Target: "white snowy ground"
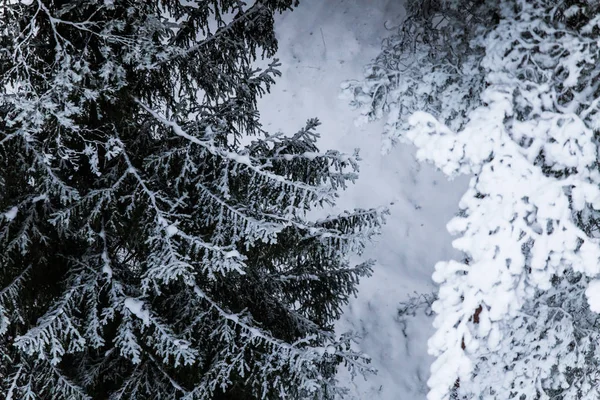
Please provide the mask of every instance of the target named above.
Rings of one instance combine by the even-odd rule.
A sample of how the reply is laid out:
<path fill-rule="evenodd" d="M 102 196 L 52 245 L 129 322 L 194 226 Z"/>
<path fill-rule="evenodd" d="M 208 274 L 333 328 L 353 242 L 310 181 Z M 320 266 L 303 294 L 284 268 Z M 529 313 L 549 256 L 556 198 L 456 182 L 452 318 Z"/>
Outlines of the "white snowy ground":
<path fill-rule="evenodd" d="M 383 157 L 380 152 L 381 123 L 374 123 L 358 128 L 354 124 L 357 113 L 338 97 L 342 80 L 360 78 L 364 65 L 378 54 L 382 38 L 390 33 L 383 27 L 400 24 L 404 12 L 401 0 L 301 0 L 300 7 L 277 18 L 277 27 L 283 76 L 260 104 L 263 123 L 268 131 L 296 132 L 309 117 L 318 117 L 323 123 L 319 130 L 322 134 L 321 149 L 334 148 L 348 152 L 358 147 L 363 158 L 359 181 L 341 196 L 339 204 L 342 208 L 371 207 L 393 203 L 386 228 L 365 256 L 378 261 L 374 275 L 360 284 L 358 297 L 351 302 L 338 326 L 340 333 L 350 329 L 364 336 L 359 347 L 373 358 L 373 366 L 380 372 L 366 381 L 361 378 L 347 384 L 358 399 L 381 400 L 424 400 L 431 359 L 427 354 L 427 340 L 433 330 L 430 319 L 421 314 L 402 323 L 397 316 L 398 304 L 414 292 L 431 293 L 436 289 L 430 278 L 436 262 L 456 256 L 450 245 L 451 239 L 445 228 L 446 223 L 456 211 L 459 197 L 466 187 L 466 181 L 449 182 L 430 166 L 416 164 L 413 147 L 405 145 L 399 146 Z M 346 380 L 348 375 L 341 373 L 339 378 Z"/>

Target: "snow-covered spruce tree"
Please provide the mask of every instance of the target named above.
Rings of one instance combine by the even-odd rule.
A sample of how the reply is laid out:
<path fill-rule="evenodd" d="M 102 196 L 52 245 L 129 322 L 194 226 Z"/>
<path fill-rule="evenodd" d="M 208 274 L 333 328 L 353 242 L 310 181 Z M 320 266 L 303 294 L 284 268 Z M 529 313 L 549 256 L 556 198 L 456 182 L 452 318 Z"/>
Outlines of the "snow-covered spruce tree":
<path fill-rule="evenodd" d="M 598 399 L 600 352 L 598 348 L 600 300 L 600 167 L 598 156 L 600 121 L 600 3 L 590 0 L 509 0 L 494 2 L 451 0 L 443 2 L 416 1 L 413 10 L 437 10 L 417 13 L 415 17 L 432 21 L 416 25 L 424 31 L 416 38 L 398 34 L 385 43 L 383 54 L 367 69 L 366 80 L 345 85 L 356 104 L 368 118 L 389 114 L 386 136 L 402 138 L 417 145 L 419 159 L 433 163 L 451 177 L 461 174 L 473 175 L 468 189 L 460 203 L 461 212 L 448 224 L 449 231 L 460 236 L 453 245 L 466 254 L 465 260 L 438 263 L 433 279 L 440 284 L 438 300 L 434 304 L 436 333 L 429 342 L 430 352 L 437 358 L 432 367 L 428 399 Z M 460 19 L 448 17 L 455 9 L 468 19 L 473 6 L 481 10 L 465 35 L 456 35 L 452 27 L 464 27 Z M 457 48 L 465 49 L 454 59 L 445 54 Z M 386 53 L 399 64 L 384 61 Z M 433 84 L 422 75 L 429 70 Z M 442 73 L 451 66 L 455 66 L 453 73 Z"/>
<path fill-rule="evenodd" d="M 356 176 L 357 156 L 317 151 L 316 119 L 292 137 L 265 134 L 257 121 L 256 98 L 266 92 L 277 73 L 275 61 L 264 72 L 251 67 L 258 53 L 271 57 L 276 49 L 273 27 L 273 13 L 293 7 L 293 0 L 259 0 L 250 5 L 236 0 L 206 1 L 53 0 L 5 1 L 0 4 L 0 254 L 0 357 L 1 397 L 11 399 L 168 399 L 331 398 L 344 391 L 335 380 L 335 369 L 341 362 L 356 373 L 368 369 L 365 357 L 351 349 L 352 335 L 334 336 L 333 323 L 361 277 L 370 273 L 371 263 L 352 264 L 349 259 L 381 225 L 382 211 L 358 210 L 315 221 L 306 216 L 310 210 L 333 203 L 337 192 Z M 254 134 L 253 142 L 241 139 Z"/>

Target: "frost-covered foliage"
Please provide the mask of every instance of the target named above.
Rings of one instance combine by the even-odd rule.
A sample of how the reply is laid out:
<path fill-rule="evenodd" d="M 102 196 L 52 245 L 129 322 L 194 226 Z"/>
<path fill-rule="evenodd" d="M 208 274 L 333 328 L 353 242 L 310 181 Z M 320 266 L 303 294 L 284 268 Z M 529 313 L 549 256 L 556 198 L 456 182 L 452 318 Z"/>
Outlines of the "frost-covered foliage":
<path fill-rule="evenodd" d="M 384 44 L 384 55 L 395 49 L 402 49 L 396 60 L 414 60 L 422 70 L 397 68 L 397 81 L 386 80 L 383 98 L 376 89 L 381 80 L 368 72 L 365 82 L 353 84 L 355 104 L 363 107 L 362 114 L 378 117 L 387 110 L 394 124 L 388 124 L 386 136 L 402 137 L 418 146 L 417 158 L 434 164 L 449 176 L 472 174 L 470 185 L 460 203 L 460 213 L 448 225 L 450 232 L 459 236 L 453 245 L 467 255 L 464 261 L 439 262 L 433 277 L 440 286 L 438 299 L 434 304 L 436 332 L 429 342 L 430 352 L 437 358 L 432 367 L 428 399 L 598 399 L 598 329 L 596 312 L 600 312 L 600 231 L 600 177 L 597 133 L 600 129 L 600 4 L 594 0 L 508 0 L 497 2 L 454 1 L 442 3 L 465 14 L 474 3 L 487 9 L 464 36 L 469 40 L 456 71 L 477 69 L 478 79 L 461 80 L 469 74 L 457 75 L 454 81 L 435 78 L 440 83 L 432 87 L 420 71 L 437 71 L 437 57 L 421 57 L 432 48 L 427 40 L 422 43 L 397 35 Z M 381 97 L 388 104 L 402 104 L 400 115 L 395 107 L 382 108 Z M 427 12 L 435 2 L 419 2 Z M 389 77 L 395 69 L 387 68 L 384 75 Z"/>
<path fill-rule="evenodd" d="M 276 61 L 262 71 L 251 66 L 258 53 L 271 57 L 276 49 L 272 14 L 291 7 L 293 0 L 262 0 L 249 5 L 239 1 L 35 0 L 0 4 L 0 312 L 0 355 L 1 397 L 9 399 L 164 399 L 331 398 L 344 392 L 333 377 L 340 362 L 356 373 L 369 369 L 365 356 L 352 350 L 353 335 L 334 336 L 333 325 L 360 277 L 370 274 L 372 263 L 351 264 L 350 255 L 361 252 L 366 239 L 379 230 L 383 214 L 380 210 L 358 210 L 317 220 L 306 217 L 310 210 L 334 203 L 338 191 L 356 177 L 358 156 L 317 150 L 316 119 L 293 136 L 267 135 L 259 125 L 255 101 L 274 81 Z M 252 143 L 241 145 L 244 135 L 254 135 Z"/>
<path fill-rule="evenodd" d="M 590 281 L 581 274 L 567 270 L 563 276 L 553 276 L 552 287 L 548 290 L 538 290 L 533 299 L 528 300 L 516 316 L 506 321 L 498 349 L 481 357 L 477 362 L 472 378 L 468 381 L 461 381 L 461 387 L 465 386 L 475 394 L 475 398 L 500 398 L 506 395 L 516 399 L 548 398 L 553 399 L 597 399 L 600 395 L 600 317 L 587 306 L 584 293 Z"/>
<path fill-rule="evenodd" d="M 468 112 L 476 106 L 483 86 L 484 74 L 480 64 L 484 51 L 480 43 L 473 40 L 484 34 L 487 26 L 499 17 L 494 12 L 496 0 L 483 1 L 408 1 L 408 16 L 398 29 L 396 33 L 384 39 L 382 52 L 365 70 L 364 80 L 346 82 L 342 85 L 344 97 L 349 99 L 352 106 L 358 109 L 362 116 L 356 122 L 363 123 L 387 116 L 382 151 L 386 154 L 397 141 L 403 139 L 402 133 L 409 128 L 408 118 L 416 109 L 430 113 L 453 129 L 458 130 L 464 125 Z"/>

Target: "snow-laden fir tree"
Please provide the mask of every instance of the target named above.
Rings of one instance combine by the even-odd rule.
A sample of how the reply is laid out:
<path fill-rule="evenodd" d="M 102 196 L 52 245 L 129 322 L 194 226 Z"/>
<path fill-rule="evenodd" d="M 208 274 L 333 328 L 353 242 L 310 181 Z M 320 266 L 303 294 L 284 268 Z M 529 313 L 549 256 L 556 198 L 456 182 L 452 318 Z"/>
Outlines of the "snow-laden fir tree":
<path fill-rule="evenodd" d="M 257 56 L 272 56 L 277 48 L 272 25 L 274 13 L 293 7 L 293 0 L 259 0 L 248 5 L 241 1 L 7 0 L 0 4 L 0 360 L 1 397 L 8 399 L 167 399 L 332 398 L 344 391 L 334 379 L 339 363 L 358 373 L 369 369 L 366 357 L 352 350 L 353 335 L 336 336 L 332 326 L 361 277 L 370 274 L 371 263 L 351 263 L 351 254 L 360 253 L 367 238 L 378 231 L 383 213 L 376 210 L 359 210 L 316 220 L 307 216 L 311 210 L 332 204 L 338 191 L 355 178 L 358 156 L 317 150 L 316 119 L 292 136 L 265 134 L 258 121 L 256 99 L 267 91 L 277 73 L 275 61 L 262 71 L 251 66 Z"/>
<path fill-rule="evenodd" d="M 598 155 L 600 119 L 600 3 L 594 0 L 518 0 L 490 1 L 411 1 L 409 23 L 384 43 L 383 53 L 367 69 L 364 81 L 346 83 L 345 89 L 366 120 L 387 115 L 386 138 L 401 138 L 418 146 L 417 158 L 434 164 L 451 177 L 461 174 L 472 174 L 470 184 L 460 203 L 460 212 L 448 225 L 450 232 L 459 235 L 453 246 L 465 253 L 464 260 L 438 263 L 433 278 L 440 285 L 438 299 L 434 304 L 436 332 L 429 342 L 430 351 L 436 358 L 431 370 L 429 399 L 597 399 L 600 395 L 599 384 L 600 284 L 600 166 Z"/>

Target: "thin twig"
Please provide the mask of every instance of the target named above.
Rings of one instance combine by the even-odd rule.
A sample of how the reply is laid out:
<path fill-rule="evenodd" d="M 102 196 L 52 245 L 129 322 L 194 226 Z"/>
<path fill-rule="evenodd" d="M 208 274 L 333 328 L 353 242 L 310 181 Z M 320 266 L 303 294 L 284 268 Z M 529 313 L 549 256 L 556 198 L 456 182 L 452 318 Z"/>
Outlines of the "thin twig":
<path fill-rule="evenodd" d="M 325 51 L 326 54 L 327 52 L 327 50 L 325 41 L 323 31 L 321 27 L 320 30 L 320 31 L 324 47 Z"/>

